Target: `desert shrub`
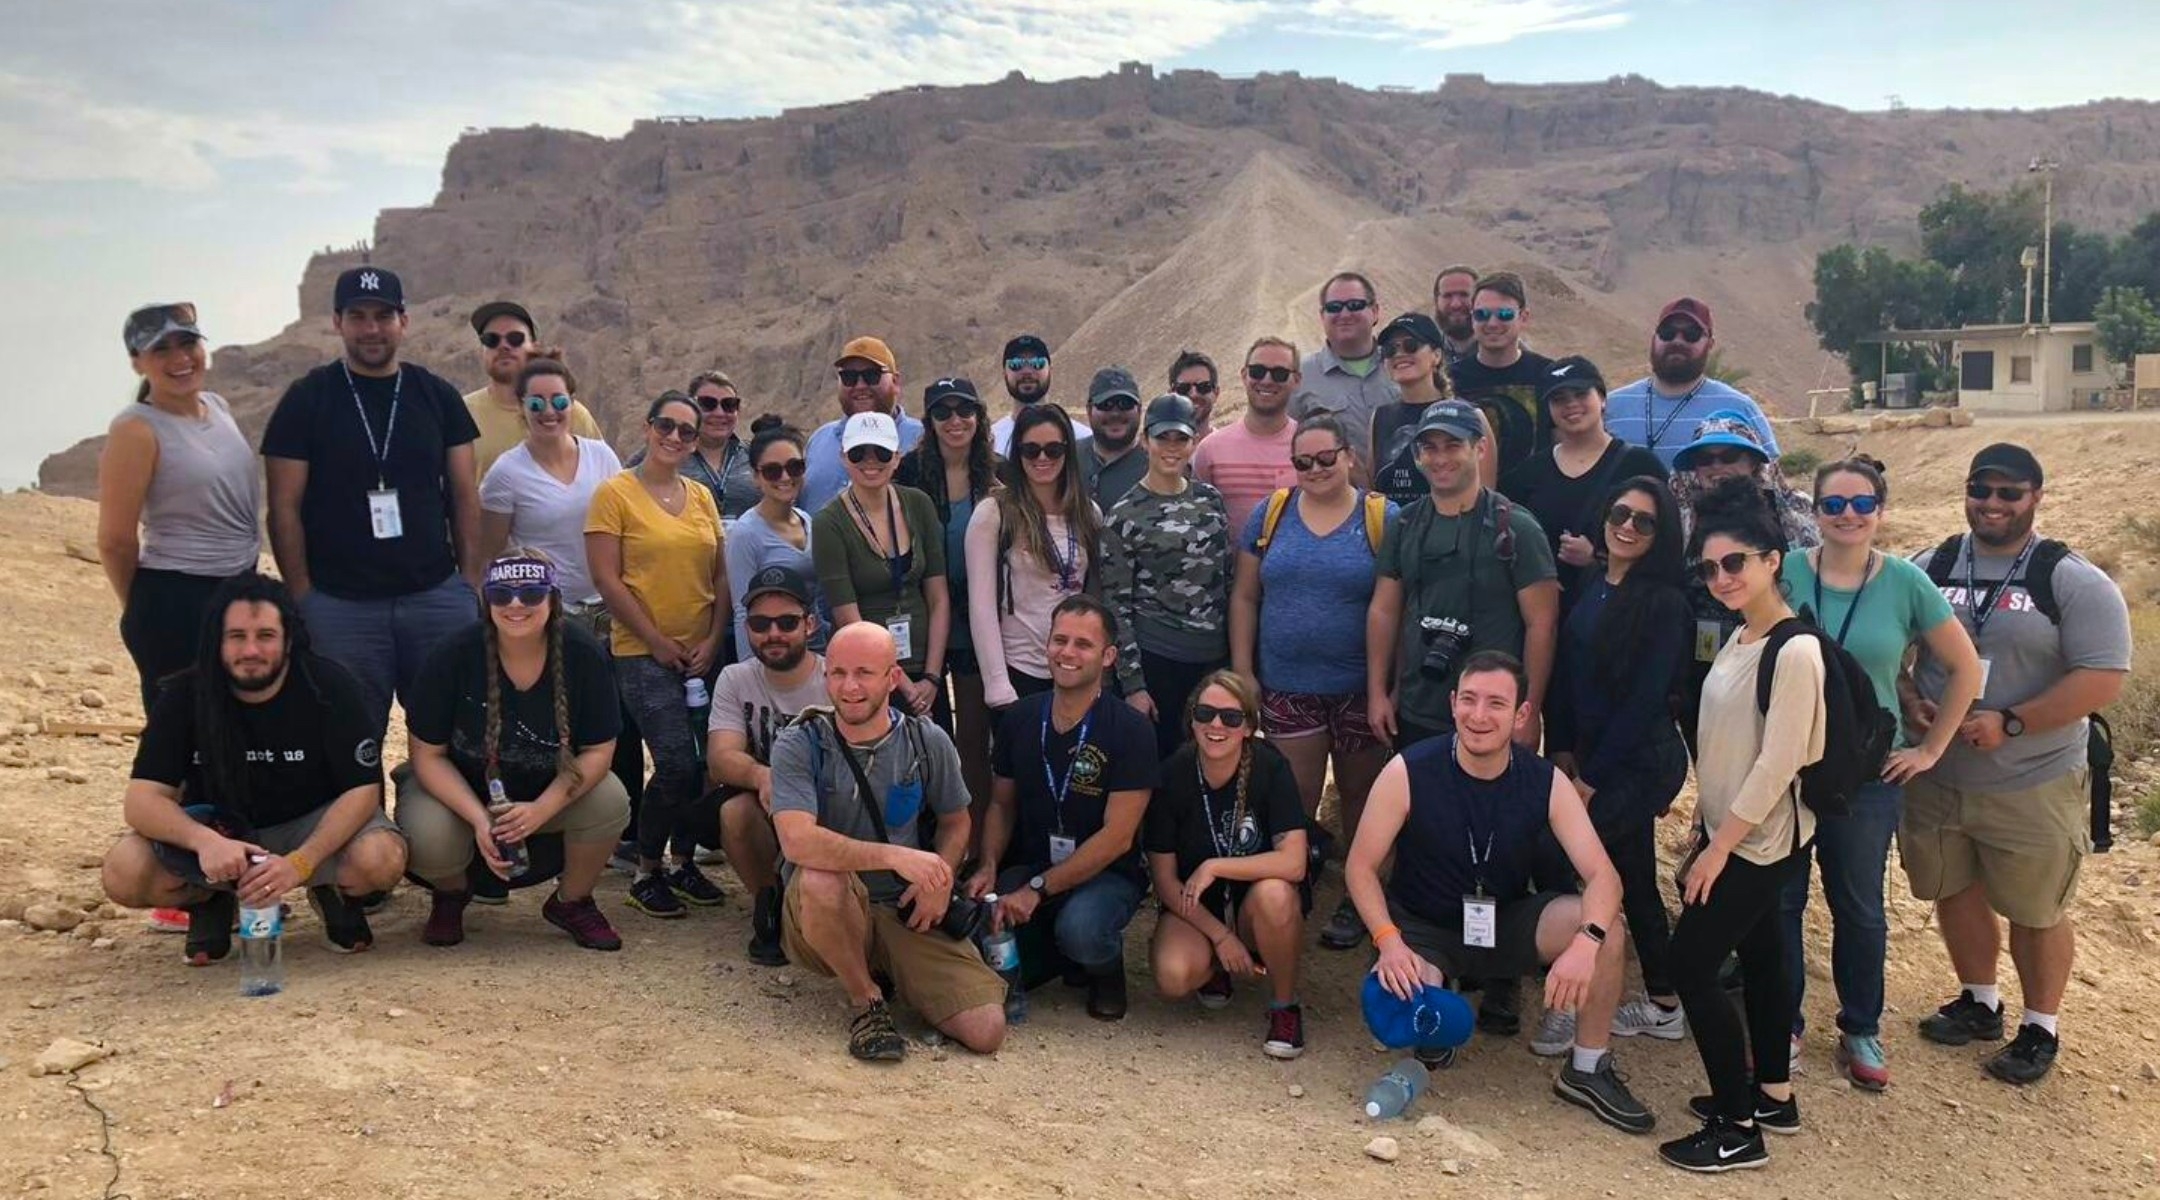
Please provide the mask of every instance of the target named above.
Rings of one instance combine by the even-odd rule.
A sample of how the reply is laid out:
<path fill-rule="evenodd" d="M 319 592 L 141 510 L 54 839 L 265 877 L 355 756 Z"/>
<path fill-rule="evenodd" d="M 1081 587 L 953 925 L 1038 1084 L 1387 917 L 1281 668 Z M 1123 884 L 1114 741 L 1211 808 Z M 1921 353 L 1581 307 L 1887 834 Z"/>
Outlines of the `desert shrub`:
<path fill-rule="evenodd" d="M 1821 466 L 1823 460 L 1820 454 L 1808 448 L 1796 448 L 1782 453 L 1778 463 L 1786 478 L 1795 482 L 1811 481 L 1815 471 Z"/>
<path fill-rule="evenodd" d="M 2141 515 L 2131 515 L 2124 519 L 2122 527 L 2124 539 L 2133 548 L 2147 555 L 2160 556 L 2160 517 Z"/>

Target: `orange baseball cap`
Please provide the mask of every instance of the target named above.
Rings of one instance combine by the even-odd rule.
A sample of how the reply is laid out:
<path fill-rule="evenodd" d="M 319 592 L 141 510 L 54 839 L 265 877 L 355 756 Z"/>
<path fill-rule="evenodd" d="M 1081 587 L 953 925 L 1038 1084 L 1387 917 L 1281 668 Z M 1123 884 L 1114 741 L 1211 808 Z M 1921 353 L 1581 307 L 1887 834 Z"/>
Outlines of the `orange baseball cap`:
<path fill-rule="evenodd" d="M 835 361 L 835 367 L 849 358 L 863 359 L 877 364 L 896 375 L 898 371 L 894 356 L 884 341 L 874 336 L 860 336 L 847 341 L 840 355 Z"/>

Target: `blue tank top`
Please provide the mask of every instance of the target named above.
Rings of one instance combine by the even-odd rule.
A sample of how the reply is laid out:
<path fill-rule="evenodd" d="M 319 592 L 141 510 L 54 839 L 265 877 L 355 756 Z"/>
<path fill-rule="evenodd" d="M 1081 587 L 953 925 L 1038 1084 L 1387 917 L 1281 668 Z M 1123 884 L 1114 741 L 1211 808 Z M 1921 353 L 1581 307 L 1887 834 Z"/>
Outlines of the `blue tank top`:
<path fill-rule="evenodd" d="M 1504 902 L 1528 897 L 1539 847 L 1549 826 L 1549 806 L 1554 766 L 1517 746 L 1512 749 L 1508 769 L 1495 780 L 1480 780 L 1465 772 L 1456 757 L 1454 734 L 1422 741 L 1403 754 L 1410 790 L 1409 811 L 1396 844 L 1396 861 L 1390 886 L 1391 898 L 1423 919 L 1450 927 L 1461 925 L 1462 897 L 1476 893 L 1481 879 L 1485 895 Z"/>

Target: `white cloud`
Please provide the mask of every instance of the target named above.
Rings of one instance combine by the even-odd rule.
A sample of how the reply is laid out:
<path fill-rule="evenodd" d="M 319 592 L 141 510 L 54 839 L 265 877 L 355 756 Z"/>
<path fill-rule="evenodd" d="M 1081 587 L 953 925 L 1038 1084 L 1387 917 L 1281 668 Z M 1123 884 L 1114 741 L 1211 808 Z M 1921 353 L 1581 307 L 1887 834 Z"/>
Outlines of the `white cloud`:
<path fill-rule="evenodd" d="M 1406 42 L 1422 50 L 1437 51 L 1493 46 L 1536 34 L 1598 31 L 1620 27 L 1630 21 L 1622 0 L 1475 0 L 1465 4 L 1445 4 L 1424 0 L 1311 0 L 1299 6 L 1310 20 L 1297 24 L 1302 31 L 1323 36 L 1347 36 Z"/>

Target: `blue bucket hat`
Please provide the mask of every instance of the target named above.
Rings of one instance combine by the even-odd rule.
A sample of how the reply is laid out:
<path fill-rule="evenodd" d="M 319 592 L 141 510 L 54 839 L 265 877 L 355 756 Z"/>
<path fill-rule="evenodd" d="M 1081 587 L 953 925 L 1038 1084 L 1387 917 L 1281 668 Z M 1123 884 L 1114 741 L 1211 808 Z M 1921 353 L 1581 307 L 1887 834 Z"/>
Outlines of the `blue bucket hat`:
<path fill-rule="evenodd" d="M 1731 410 L 1721 410 L 1704 419 L 1696 428 L 1694 439 L 1674 456 L 1673 464 L 1674 470 L 1691 470 L 1698 451 L 1713 447 L 1735 447 L 1752 453 L 1765 464 L 1770 459 L 1751 420 L 1743 413 Z"/>

